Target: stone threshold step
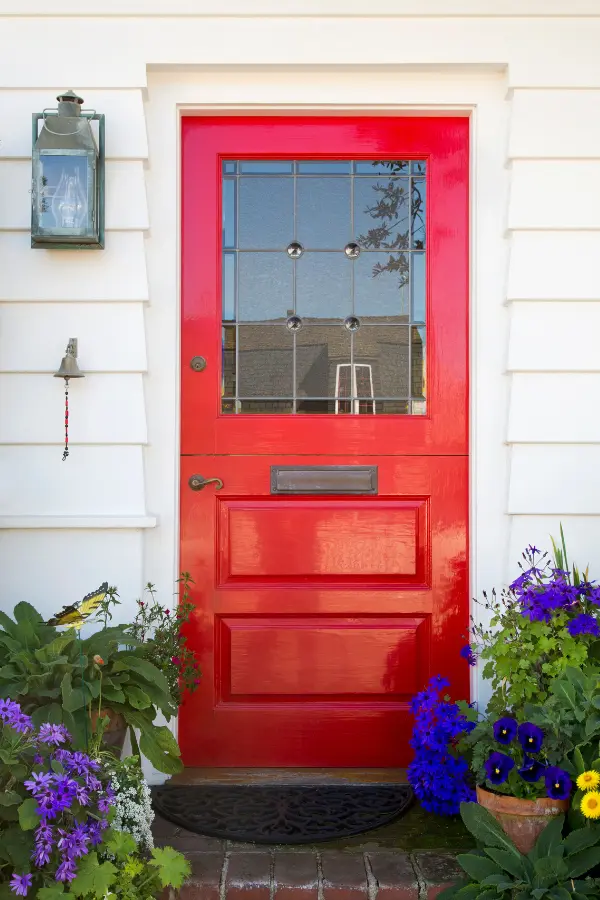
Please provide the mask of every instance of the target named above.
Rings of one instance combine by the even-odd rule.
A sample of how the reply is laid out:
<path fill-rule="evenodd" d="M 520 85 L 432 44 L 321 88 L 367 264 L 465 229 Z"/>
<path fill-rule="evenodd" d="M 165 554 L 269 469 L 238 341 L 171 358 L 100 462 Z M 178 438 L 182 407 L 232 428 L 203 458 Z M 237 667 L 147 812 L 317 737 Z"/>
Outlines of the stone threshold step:
<path fill-rule="evenodd" d="M 187 768 L 181 773 L 173 777 L 169 783 L 174 785 L 213 784 L 349 784 L 407 783 L 406 770 L 399 768 L 280 768 L 207 768 Z"/>

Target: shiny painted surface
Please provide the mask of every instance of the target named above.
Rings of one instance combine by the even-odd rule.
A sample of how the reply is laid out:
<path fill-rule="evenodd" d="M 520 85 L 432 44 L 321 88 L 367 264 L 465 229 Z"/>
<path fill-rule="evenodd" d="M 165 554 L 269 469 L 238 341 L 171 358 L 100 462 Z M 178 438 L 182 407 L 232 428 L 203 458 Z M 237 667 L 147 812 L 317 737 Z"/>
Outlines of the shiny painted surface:
<path fill-rule="evenodd" d="M 456 695 L 468 696 L 468 670 L 458 654 L 468 622 L 467 535 L 467 265 L 468 123 L 466 119 L 288 118 L 183 119 L 183 262 L 181 526 L 181 564 L 197 581 L 192 598 L 197 605 L 188 637 L 201 656 L 204 678 L 200 689 L 183 703 L 179 734 L 185 763 L 191 766 L 404 766 L 409 760 L 409 697 L 435 672 L 450 675 Z M 220 415 L 220 222 L 219 193 L 221 158 L 427 158 L 429 183 L 428 416 Z M 378 496 L 271 496 L 270 465 L 379 465 Z M 188 479 L 197 472 L 224 480 L 224 490 L 190 491 Z M 199 374 L 189 367 L 191 357 L 205 355 L 208 367 Z"/>

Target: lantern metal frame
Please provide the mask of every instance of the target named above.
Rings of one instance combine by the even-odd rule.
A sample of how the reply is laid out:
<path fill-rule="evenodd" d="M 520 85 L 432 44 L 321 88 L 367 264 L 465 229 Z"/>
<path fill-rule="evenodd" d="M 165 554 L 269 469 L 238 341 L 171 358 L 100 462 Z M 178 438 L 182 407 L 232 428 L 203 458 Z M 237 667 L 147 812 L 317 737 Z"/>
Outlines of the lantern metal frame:
<path fill-rule="evenodd" d="M 81 118 L 86 118 L 89 122 L 98 121 L 98 152 L 95 181 L 96 187 L 94 200 L 97 212 L 98 234 L 98 240 L 93 242 L 62 241 L 54 239 L 46 239 L 42 236 L 38 239 L 34 239 L 33 232 L 33 222 L 36 214 L 32 204 L 32 226 L 31 247 L 35 249 L 104 249 L 105 245 L 105 115 L 91 111 L 81 110 L 80 114 Z M 49 109 L 39 113 L 32 113 L 32 160 L 39 134 L 39 122 L 48 118 L 58 118 L 58 110 Z M 54 153 L 45 151 L 44 155 L 78 156 L 82 157 L 87 155 L 78 150 L 62 148 Z"/>

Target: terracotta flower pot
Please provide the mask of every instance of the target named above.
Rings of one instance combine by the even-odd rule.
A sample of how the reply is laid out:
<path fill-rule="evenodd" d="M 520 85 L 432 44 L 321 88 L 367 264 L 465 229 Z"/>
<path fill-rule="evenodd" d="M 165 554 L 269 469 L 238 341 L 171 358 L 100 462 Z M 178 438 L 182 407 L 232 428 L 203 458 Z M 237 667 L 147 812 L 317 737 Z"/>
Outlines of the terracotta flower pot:
<path fill-rule="evenodd" d="M 111 747 L 120 754 L 124 745 L 127 729 L 127 725 L 122 715 L 109 708 L 103 708 L 101 711 L 101 717 L 108 716 L 109 722 L 106 727 L 103 734 L 103 743 L 107 746 Z M 98 711 L 94 710 L 91 714 L 92 728 L 95 729 L 98 717 Z"/>
<path fill-rule="evenodd" d="M 551 819 L 567 812 L 570 804 L 570 799 L 564 800 L 556 800 L 549 798 L 539 798 L 535 800 L 527 800 L 491 792 L 481 787 L 476 788 L 478 802 L 492 814 L 521 853 L 526 854 L 532 850 L 540 834 Z"/>

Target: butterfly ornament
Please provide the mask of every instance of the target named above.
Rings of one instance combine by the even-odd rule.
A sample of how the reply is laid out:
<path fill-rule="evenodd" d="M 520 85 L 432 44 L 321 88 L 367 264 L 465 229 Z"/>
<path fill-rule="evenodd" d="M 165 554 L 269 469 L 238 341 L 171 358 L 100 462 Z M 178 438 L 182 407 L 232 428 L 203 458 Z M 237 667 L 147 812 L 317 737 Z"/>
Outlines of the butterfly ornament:
<path fill-rule="evenodd" d="M 87 595 L 79 602 L 68 606 L 64 606 L 62 610 L 54 615 L 47 623 L 49 626 L 65 626 L 79 630 L 87 619 L 94 614 L 108 593 L 108 583 L 104 582 L 100 587 Z"/>

